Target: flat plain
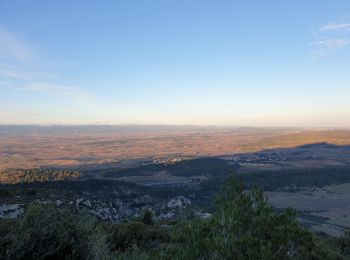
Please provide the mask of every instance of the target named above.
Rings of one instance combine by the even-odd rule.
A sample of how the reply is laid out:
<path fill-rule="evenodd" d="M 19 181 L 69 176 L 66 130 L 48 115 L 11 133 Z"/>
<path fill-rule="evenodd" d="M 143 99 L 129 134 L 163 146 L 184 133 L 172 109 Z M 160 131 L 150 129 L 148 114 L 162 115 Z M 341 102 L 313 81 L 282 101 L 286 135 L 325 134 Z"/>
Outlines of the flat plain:
<path fill-rule="evenodd" d="M 219 127 L 165 126 L 26 126 L 0 126 L 0 169 L 13 168 L 60 167 L 69 167 L 74 168 L 99 166 L 127 161 L 150 160 L 169 160 L 179 157 L 189 157 L 214 156 L 256 152 L 268 149 L 293 147 L 306 144 L 324 142 L 340 145 L 350 144 L 350 130 L 309 130 L 293 128 L 241 128 Z"/>

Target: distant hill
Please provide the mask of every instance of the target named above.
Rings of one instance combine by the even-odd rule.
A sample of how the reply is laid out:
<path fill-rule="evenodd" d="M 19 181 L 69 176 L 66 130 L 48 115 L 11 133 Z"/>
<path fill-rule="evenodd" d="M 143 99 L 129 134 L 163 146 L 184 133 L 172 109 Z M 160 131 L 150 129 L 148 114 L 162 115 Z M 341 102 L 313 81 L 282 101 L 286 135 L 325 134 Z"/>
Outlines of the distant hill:
<path fill-rule="evenodd" d="M 0 125 L 0 136 L 10 135 L 12 136 L 21 135 L 29 135 L 33 134 L 38 135 L 47 135 L 58 134 L 62 135 L 71 134 L 106 134 L 119 133 L 142 132 L 150 132 L 157 131 L 155 132 L 182 131 L 202 131 L 225 130 L 229 130 L 238 129 L 235 127 L 203 126 L 183 125 Z M 249 128 L 251 130 L 255 128 Z"/>

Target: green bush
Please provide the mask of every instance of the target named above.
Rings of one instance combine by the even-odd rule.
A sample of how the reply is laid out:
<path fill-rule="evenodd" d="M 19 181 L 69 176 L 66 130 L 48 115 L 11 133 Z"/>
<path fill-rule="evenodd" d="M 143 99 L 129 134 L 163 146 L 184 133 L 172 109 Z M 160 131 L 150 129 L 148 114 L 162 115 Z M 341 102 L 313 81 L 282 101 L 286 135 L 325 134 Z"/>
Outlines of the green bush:
<path fill-rule="evenodd" d="M 1 258 L 6 259 L 73 259 L 84 259 L 88 258 L 90 245 L 89 236 L 94 227 L 93 221 L 88 216 L 77 215 L 66 209 L 60 209 L 52 205 L 46 205 L 32 204 L 26 210 L 25 215 L 17 220 L 0 220 L 1 238 L 0 237 L 1 252 Z"/>
<path fill-rule="evenodd" d="M 341 238 L 337 240 L 337 244 L 336 245 L 340 250 L 346 257 L 350 258 L 350 231 L 347 231 Z"/>
<path fill-rule="evenodd" d="M 299 226 L 295 218 L 295 211 L 289 210 L 282 214 L 275 213 L 269 205 L 260 190 L 254 189 L 250 192 L 244 192 L 244 186 L 242 181 L 232 177 L 224 184 L 216 201 L 216 205 L 217 211 L 211 219 L 207 220 L 193 220 L 183 223 L 180 227 L 176 229 L 174 237 L 174 244 L 178 244 L 179 248 L 173 252 L 176 252 L 173 258 L 200 259 L 285 259 L 289 257 L 295 257 L 313 250 L 314 245 L 311 233 Z"/>
<path fill-rule="evenodd" d="M 143 223 L 147 225 L 152 225 L 154 222 L 153 218 L 153 214 L 152 211 L 151 211 L 147 209 L 143 212 L 142 221 Z"/>
<path fill-rule="evenodd" d="M 108 233 L 107 240 L 109 247 L 112 251 L 125 251 L 135 246 L 143 248 L 150 248 L 158 245 L 165 242 L 169 241 L 169 235 L 165 231 L 160 228 L 156 226 L 150 226 L 140 222 L 136 221 L 131 221 L 126 223 L 117 225 L 110 225 L 107 231 Z"/>

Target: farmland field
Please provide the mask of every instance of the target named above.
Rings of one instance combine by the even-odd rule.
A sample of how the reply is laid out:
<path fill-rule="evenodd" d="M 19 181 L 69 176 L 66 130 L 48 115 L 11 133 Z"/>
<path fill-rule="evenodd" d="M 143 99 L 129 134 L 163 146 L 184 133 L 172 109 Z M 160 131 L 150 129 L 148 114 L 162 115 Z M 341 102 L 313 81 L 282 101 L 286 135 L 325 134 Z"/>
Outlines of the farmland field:
<path fill-rule="evenodd" d="M 128 127 L 108 126 L 66 126 L 0 126 L 0 169 L 11 168 L 56 167 L 74 167 L 100 165 L 114 163 L 119 163 L 124 160 L 140 160 L 169 159 L 183 156 L 190 157 L 224 155 L 255 152 L 267 149 L 286 147 L 294 147 L 300 145 L 322 142 L 326 142 L 338 145 L 350 144 L 350 131 L 346 130 L 322 131 L 316 132 L 293 128 L 240 128 L 218 127 L 168 127 L 156 126 L 142 127 L 132 126 Z"/>

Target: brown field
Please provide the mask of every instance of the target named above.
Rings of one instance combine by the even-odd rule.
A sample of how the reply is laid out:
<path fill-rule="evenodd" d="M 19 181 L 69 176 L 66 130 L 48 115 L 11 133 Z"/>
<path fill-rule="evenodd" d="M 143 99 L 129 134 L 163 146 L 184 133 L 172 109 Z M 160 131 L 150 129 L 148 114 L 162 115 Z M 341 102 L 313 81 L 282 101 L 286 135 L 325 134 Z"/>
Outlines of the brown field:
<path fill-rule="evenodd" d="M 320 131 L 316 132 L 299 129 L 236 128 L 204 127 L 158 127 L 154 126 L 136 127 L 91 126 L 71 127 L 33 127 L 0 126 L 0 169 L 11 168 L 56 167 L 76 167 L 84 165 L 101 164 L 133 159 L 142 159 L 169 158 L 179 156 L 199 156 L 232 154 L 250 152 L 279 147 L 292 147 L 304 144 L 322 142 L 327 142 L 340 145 L 350 144 L 350 131 L 344 130 Z"/>
<path fill-rule="evenodd" d="M 311 215 L 322 217 L 326 219 L 323 223 L 310 223 L 313 230 L 325 232 L 330 235 L 338 236 L 342 234 L 341 230 L 345 228 L 350 228 L 350 183 L 335 185 L 331 185 L 320 188 L 305 188 L 299 192 L 265 192 L 265 195 L 269 198 L 269 202 L 276 207 L 281 208 L 291 207 L 300 211 L 305 212 Z"/>

